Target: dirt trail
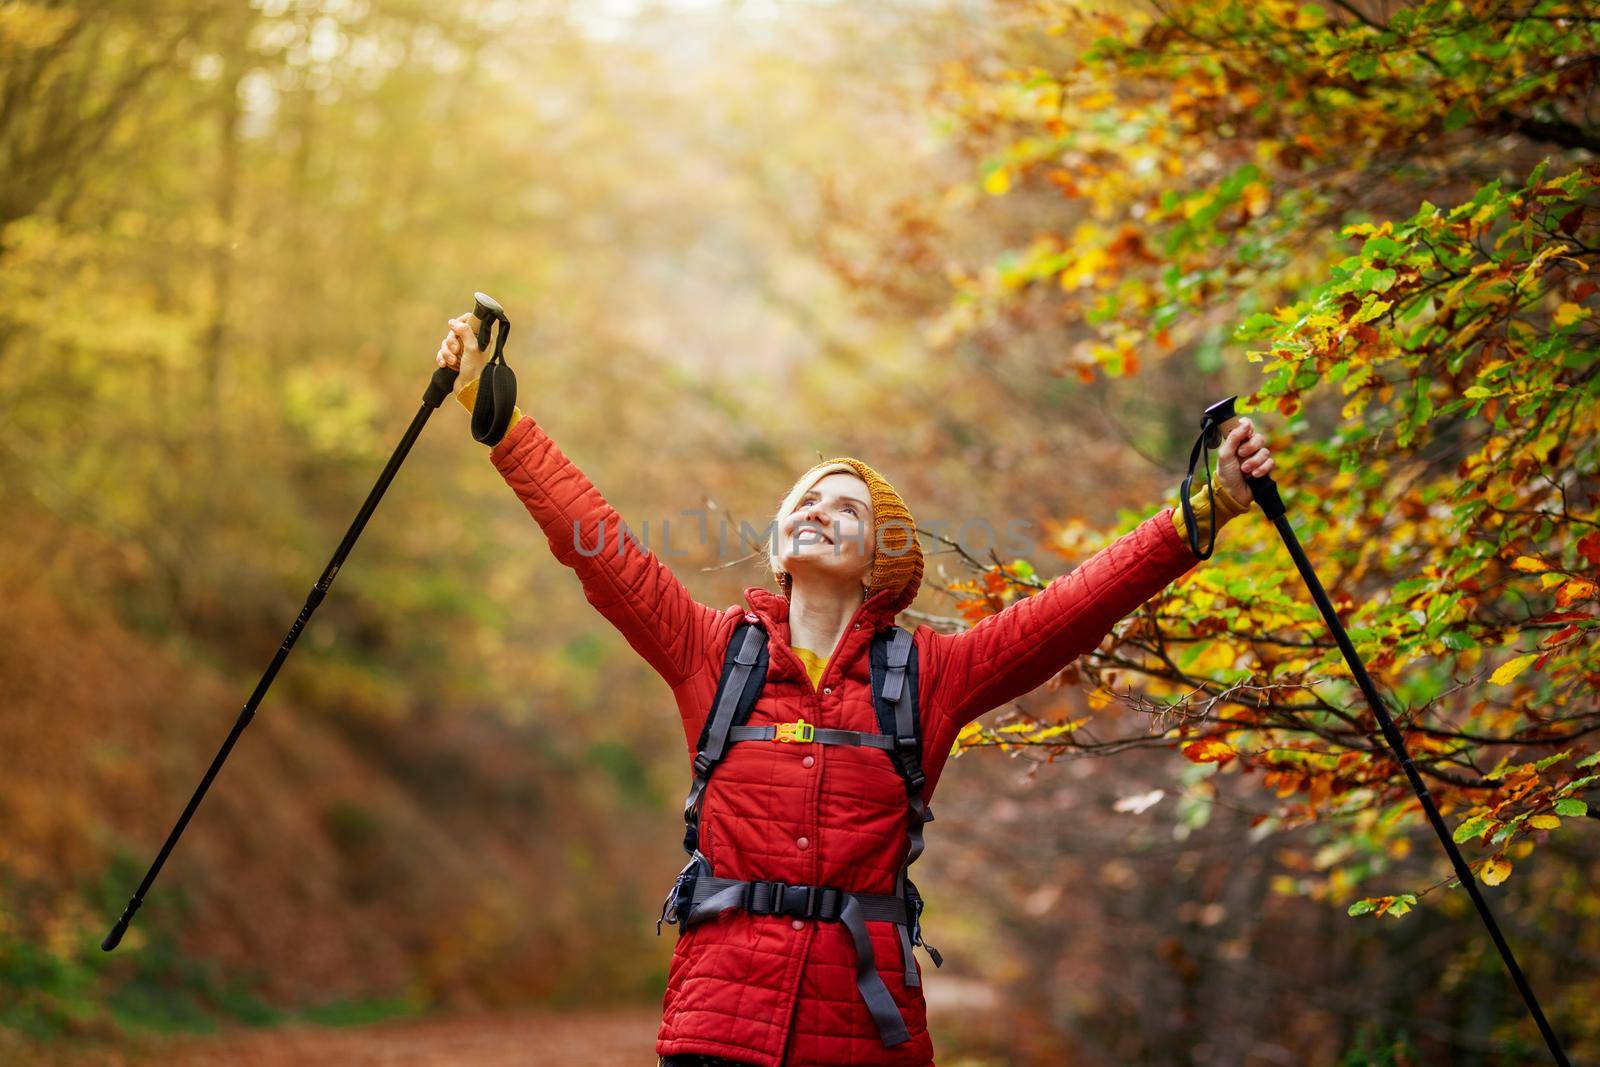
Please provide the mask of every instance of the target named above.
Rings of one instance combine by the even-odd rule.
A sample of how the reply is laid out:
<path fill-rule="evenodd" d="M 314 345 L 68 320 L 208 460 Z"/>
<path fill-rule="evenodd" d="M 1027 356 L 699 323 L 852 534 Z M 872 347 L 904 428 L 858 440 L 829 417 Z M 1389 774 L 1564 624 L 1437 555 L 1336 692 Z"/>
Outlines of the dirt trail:
<path fill-rule="evenodd" d="M 352 1028 L 285 1027 L 264 1031 L 239 1031 L 202 1038 L 179 1038 L 149 1046 L 132 1055 L 108 1052 L 62 1061 L 63 1067 L 263 1067 L 535 1067 L 642 1067 L 656 1064 L 654 1046 L 660 1011 L 636 1008 L 478 1015 L 392 1022 Z"/>

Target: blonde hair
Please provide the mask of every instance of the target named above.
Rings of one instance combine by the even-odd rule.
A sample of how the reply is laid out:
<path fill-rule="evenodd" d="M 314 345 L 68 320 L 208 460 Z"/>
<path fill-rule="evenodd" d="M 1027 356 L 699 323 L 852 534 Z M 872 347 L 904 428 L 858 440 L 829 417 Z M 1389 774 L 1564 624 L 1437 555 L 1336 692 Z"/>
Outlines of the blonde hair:
<path fill-rule="evenodd" d="M 769 543 L 769 568 L 781 588 L 790 576 L 782 570 L 780 558 L 776 549 L 781 543 L 782 520 L 797 508 L 802 498 L 824 477 L 833 473 L 845 473 L 860 478 L 859 472 L 851 464 L 842 461 L 819 464 L 803 474 L 780 503 L 772 524 L 773 535 Z"/>

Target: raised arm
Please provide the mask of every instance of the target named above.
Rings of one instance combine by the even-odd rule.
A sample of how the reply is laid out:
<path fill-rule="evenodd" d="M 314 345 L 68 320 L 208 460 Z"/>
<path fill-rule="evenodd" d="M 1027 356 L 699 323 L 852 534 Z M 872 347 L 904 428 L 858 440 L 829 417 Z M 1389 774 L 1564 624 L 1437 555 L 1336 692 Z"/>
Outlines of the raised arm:
<path fill-rule="evenodd" d="M 641 545 L 634 534 L 623 535 L 621 517 L 585 475 L 520 407 L 514 407 L 510 426 L 489 451 L 491 461 L 543 529 L 555 557 L 578 575 L 587 600 L 624 635 L 628 643 L 675 689 L 698 669 L 702 649 L 719 613 L 695 601 L 663 561 Z M 458 370 L 456 399 L 471 412 L 484 362 L 467 315 L 449 319 L 449 329 L 437 352 L 437 363 Z"/>
<path fill-rule="evenodd" d="M 719 613 L 696 600 L 654 551 L 641 547 L 634 533 L 619 537 L 623 519 L 587 477 L 530 416 L 522 415 L 490 451 L 491 461 L 543 529 L 555 558 L 578 574 L 587 600 L 622 633 L 630 644 L 674 689 L 697 670 L 706 639 Z M 461 400 L 470 406 L 471 400 L 462 389 Z"/>
<path fill-rule="evenodd" d="M 1199 562 L 1187 542 L 1178 508 L 1165 508 L 1045 587 L 958 634 L 935 634 L 932 643 L 935 687 L 940 696 L 933 705 L 945 710 L 944 731 L 954 731 L 980 715 L 1038 687 L 1080 655 L 1096 647 L 1117 622 Z M 1224 523 L 1247 510 L 1212 479 L 1220 521 Z M 1203 544 L 1211 517 L 1204 485 L 1190 497 Z"/>

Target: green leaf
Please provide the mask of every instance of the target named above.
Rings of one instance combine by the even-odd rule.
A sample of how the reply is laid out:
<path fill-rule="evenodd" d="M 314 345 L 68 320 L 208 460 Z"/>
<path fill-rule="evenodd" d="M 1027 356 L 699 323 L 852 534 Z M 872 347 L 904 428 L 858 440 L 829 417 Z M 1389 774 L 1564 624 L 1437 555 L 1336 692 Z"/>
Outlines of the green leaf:
<path fill-rule="evenodd" d="M 1535 771 L 1541 771 L 1553 765 L 1569 758 L 1572 754 L 1571 750 L 1564 750 L 1538 760 L 1534 765 Z"/>
<path fill-rule="evenodd" d="M 1251 316 L 1237 327 L 1234 335 L 1236 339 L 1243 340 L 1254 339 L 1263 333 L 1268 332 L 1278 324 L 1276 319 L 1271 314 L 1260 312 Z"/>
<path fill-rule="evenodd" d="M 1466 820 L 1457 827 L 1452 836 L 1455 843 L 1463 843 L 1482 834 L 1494 821 L 1489 815 L 1479 815 Z"/>
<path fill-rule="evenodd" d="M 1391 307 L 1391 301 L 1375 300 L 1361 308 L 1358 312 L 1350 321 L 1354 323 L 1364 323 L 1381 315 Z M 1384 272 L 1391 274 L 1393 272 Z"/>
<path fill-rule="evenodd" d="M 1570 798 L 1555 801 L 1554 808 L 1556 814 L 1566 817 L 1581 817 L 1586 815 L 1589 810 L 1585 801 Z"/>

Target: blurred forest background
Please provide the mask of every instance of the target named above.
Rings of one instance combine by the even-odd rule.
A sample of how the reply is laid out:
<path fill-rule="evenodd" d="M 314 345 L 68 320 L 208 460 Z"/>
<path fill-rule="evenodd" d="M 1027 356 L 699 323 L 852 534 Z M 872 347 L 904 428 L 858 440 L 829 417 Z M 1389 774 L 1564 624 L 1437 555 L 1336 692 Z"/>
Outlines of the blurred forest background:
<path fill-rule="evenodd" d="M 1027 519 L 1037 538 L 1025 557 L 931 536 L 924 592 L 903 620 L 960 628 L 1023 597 L 1159 508 L 1173 503 L 1204 404 L 1238 392 L 1273 447 L 1291 518 L 1575 1062 L 1600 1058 L 1600 856 L 1590 804 L 1599 747 L 1596 266 L 1600 253 L 1600 7 L 1533 0 L 1165 0 L 1161 5 L 1023 0 L 690 3 L 474 0 L 178 0 L 157 4 L 0 2 L 0 603 L 0 1062 L 134 1046 L 168 1033 L 539 1007 L 572 1014 L 636 1005 L 649 1043 L 675 934 L 653 935 L 661 899 L 679 865 L 686 754 L 667 691 L 592 609 L 447 401 L 407 461 L 117 953 L 98 948 L 419 404 L 445 323 L 483 289 L 508 307 L 521 401 L 632 522 L 707 513 L 758 527 L 817 453 L 859 455 L 886 473 L 923 522 Z M 1541 1044 L 1273 530 L 1255 511 L 1221 531 L 1217 551 L 1044 689 L 979 721 L 961 738 L 920 867 L 928 935 L 947 957 L 927 987 L 941 1064 L 1495 1064 L 1545 1062 Z M 710 539 L 673 564 L 699 600 L 722 607 L 767 580 L 763 558 Z"/>

